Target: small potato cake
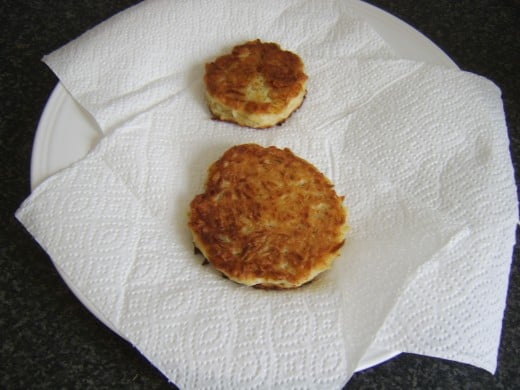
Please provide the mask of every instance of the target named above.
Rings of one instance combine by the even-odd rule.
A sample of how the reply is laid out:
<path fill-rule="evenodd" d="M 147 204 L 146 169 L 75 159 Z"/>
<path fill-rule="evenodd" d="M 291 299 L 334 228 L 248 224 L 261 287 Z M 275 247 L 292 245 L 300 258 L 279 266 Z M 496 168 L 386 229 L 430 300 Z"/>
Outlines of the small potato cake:
<path fill-rule="evenodd" d="M 304 64 L 299 56 L 289 51 L 283 51 L 277 43 L 264 43 L 257 39 L 238 46 L 234 47 L 231 53 L 220 57 L 210 63 L 206 64 L 204 80 L 209 108 L 215 119 L 236 123 L 242 126 L 257 128 L 269 128 L 286 120 L 302 103 L 306 94 L 306 85 L 308 77 L 304 70 Z"/>
<path fill-rule="evenodd" d="M 331 182 L 315 167 L 286 148 L 264 147 L 254 144 L 244 144 L 235 146 L 226 151 L 221 158 L 210 166 L 204 193 L 197 196 L 191 201 L 188 224 L 193 236 L 194 245 L 215 268 L 233 281 L 250 286 L 266 288 L 294 288 L 310 281 L 332 265 L 345 241 L 347 212 L 343 204 L 344 197 L 337 195 Z"/>

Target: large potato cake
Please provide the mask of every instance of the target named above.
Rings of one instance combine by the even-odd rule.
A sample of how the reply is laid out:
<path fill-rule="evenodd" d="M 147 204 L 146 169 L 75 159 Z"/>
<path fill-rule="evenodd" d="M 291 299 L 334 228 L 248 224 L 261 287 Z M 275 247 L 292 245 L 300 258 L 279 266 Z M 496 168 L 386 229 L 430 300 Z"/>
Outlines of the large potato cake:
<path fill-rule="evenodd" d="M 265 148 L 255 144 L 244 144 L 235 146 L 226 151 L 222 157 L 210 166 L 204 193 L 198 195 L 192 200 L 189 215 L 189 226 L 192 232 L 194 244 L 214 267 L 230 279 L 246 285 L 267 288 L 294 288 L 306 283 L 331 266 L 345 240 L 347 212 L 343 204 L 344 197 L 337 195 L 331 182 L 310 163 L 297 156 L 289 149 L 280 149 L 273 146 Z"/>

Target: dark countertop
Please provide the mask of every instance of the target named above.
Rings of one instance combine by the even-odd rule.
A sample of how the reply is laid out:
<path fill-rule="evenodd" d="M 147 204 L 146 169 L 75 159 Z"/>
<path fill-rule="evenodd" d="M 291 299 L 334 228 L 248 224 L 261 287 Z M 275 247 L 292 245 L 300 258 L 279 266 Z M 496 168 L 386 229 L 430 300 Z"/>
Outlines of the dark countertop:
<path fill-rule="evenodd" d="M 174 388 L 138 352 L 104 326 L 82 306 L 57 274 L 50 260 L 14 218 L 13 213 L 30 192 L 29 174 L 32 143 L 40 115 L 57 80 L 52 73 L 40 60 L 43 55 L 54 50 L 115 13 L 137 2 L 133 0 L 47 0 L 21 0 L 12 2 L 2 1 L 0 45 L 0 175 L 1 179 L 0 290 L 0 389 L 62 388 L 96 388 L 165 389 Z M 490 78 L 502 89 L 517 180 L 519 184 L 520 140 L 519 96 L 520 86 L 520 3 L 516 0 L 444 0 L 434 1 L 398 0 L 371 0 L 370 2 L 406 21 L 427 36 L 440 47 L 463 69 Z M 347 389 L 459 389 L 520 389 L 520 247 L 515 248 L 497 372 L 495 376 L 472 366 L 443 360 L 404 354 L 388 362 L 354 375 Z"/>

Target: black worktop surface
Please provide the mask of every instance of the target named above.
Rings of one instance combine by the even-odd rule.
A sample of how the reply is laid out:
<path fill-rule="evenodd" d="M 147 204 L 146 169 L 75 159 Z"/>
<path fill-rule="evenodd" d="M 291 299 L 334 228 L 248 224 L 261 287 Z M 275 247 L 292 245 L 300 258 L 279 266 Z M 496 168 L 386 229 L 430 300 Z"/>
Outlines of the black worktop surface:
<path fill-rule="evenodd" d="M 46 254 L 14 218 L 14 212 L 30 192 L 29 174 L 32 143 L 40 115 L 57 80 L 50 70 L 41 62 L 41 57 L 59 47 L 115 13 L 138 2 L 134 0 L 21 0 L 15 1 L 1 0 L 0 31 L 0 175 L 1 179 L 0 290 L 0 388 L 11 389 L 47 388 L 52 389 L 89 389 L 118 388 L 141 389 L 170 389 L 174 387 L 131 346 L 109 330 L 84 308 L 63 282 Z M 400 0 L 373 0 L 369 2 L 404 20 L 427 36 L 441 48 L 463 69 L 489 78 L 502 89 L 513 159 L 518 184 L 520 155 L 519 115 L 520 75 L 520 3 L 516 0 L 491 1 L 449 0 L 430 1 Z M 426 357 L 403 354 L 383 364 L 356 374 L 346 386 L 351 389 L 520 389 L 520 249 L 515 248 L 497 370 L 495 375 L 468 365 Z"/>

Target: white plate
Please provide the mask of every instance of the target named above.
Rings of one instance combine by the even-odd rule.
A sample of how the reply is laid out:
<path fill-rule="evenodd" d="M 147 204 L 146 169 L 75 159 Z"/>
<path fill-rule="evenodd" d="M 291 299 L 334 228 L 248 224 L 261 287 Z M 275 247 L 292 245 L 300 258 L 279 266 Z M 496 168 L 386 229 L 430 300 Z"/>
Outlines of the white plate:
<path fill-rule="evenodd" d="M 76 103 L 60 82 L 58 83 L 50 97 L 44 110 L 38 126 L 33 146 L 31 168 L 31 185 L 33 189 L 49 176 L 77 161 L 84 157 L 98 141 L 101 136 L 101 132 L 92 117 Z M 352 8 L 371 25 L 396 52 L 402 58 L 421 61 L 453 68 L 457 68 L 456 64 L 439 48 L 423 35 L 407 24 L 395 17 L 371 5 L 358 1 L 352 1 Z M 381 363 L 397 355 L 399 351 L 370 349 L 359 364 L 357 372 Z M 107 326 L 117 333 L 114 328 L 58 269 L 59 273 L 70 288 L 82 303 L 86 307 Z"/>

